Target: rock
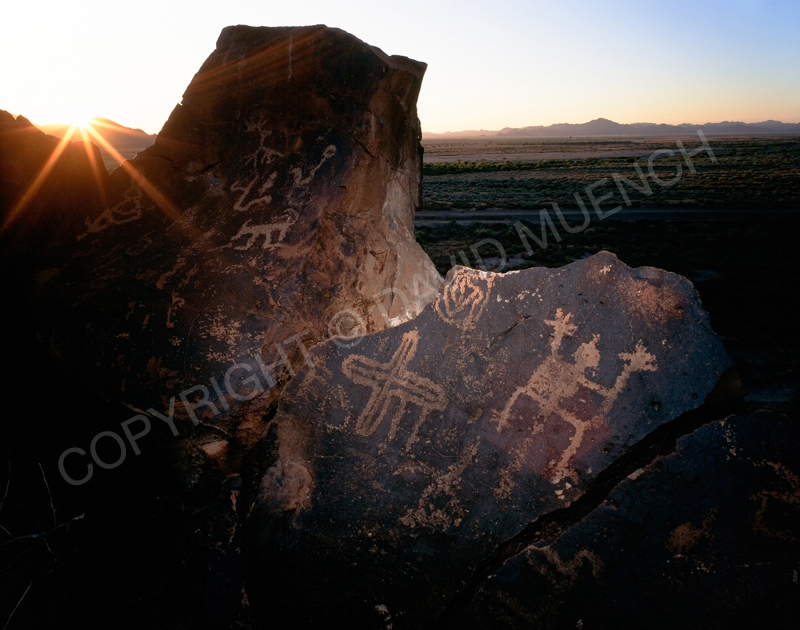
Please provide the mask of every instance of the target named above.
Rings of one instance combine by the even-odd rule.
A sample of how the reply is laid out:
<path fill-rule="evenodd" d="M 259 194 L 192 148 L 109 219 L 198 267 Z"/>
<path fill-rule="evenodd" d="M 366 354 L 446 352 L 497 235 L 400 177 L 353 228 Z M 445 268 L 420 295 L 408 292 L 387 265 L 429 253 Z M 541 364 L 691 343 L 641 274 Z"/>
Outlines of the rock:
<path fill-rule="evenodd" d="M 243 451 L 261 438 L 262 419 L 283 384 L 304 363 L 304 349 L 334 334 L 369 333 L 411 318 L 436 292 L 442 279 L 413 236 L 413 217 L 420 200 L 421 154 L 416 104 L 425 65 L 402 57 L 391 57 L 340 30 L 325 27 L 261 28 L 240 26 L 224 28 L 214 51 L 202 66 L 152 146 L 110 176 L 110 203 L 102 214 L 86 217 L 70 261 L 50 270 L 40 289 L 45 303 L 67 305 L 71 316 L 55 323 L 55 341 L 63 355 L 90 369 L 98 390 L 133 407 L 169 415 L 171 398 L 177 403 L 178 426 L 188 429 L 203 416 L 189 450 L 182 450 L 190 482 L 206 464 L 224 471 L 237 471 Z M 188 412 L 179 394 L 184 391 L 190 401 L 206 399 Z M 228 444 L 224 449 L 203 446 L 221 439 Z"/>
<path fill-rule="evenodd" d="M 800 570 L 800 460 L 797 450 L 800 434 L 797 424 L 782 416 L 761 411 L 748 417 L 732 416 L 707 425 L 680 440 L 676 451 L 633 473 L 616 488 L 596 510 L 558 535 L 531 547 L 509 560 L 484 584 L 470 606 L 453 620 L 454 627 L 477 628 L 722 628 L 797 628 L 800 621 L 798 574 Z"/>
<path fill-rule="evenodd" d="M 239 519 L 255 498 L 261 475 L 261 441 L 281 388 L 304 363 L 308 347 L 335 335 L 348 337 L 380 330 L 412 318 L 437 292 L 443 281 L 414 238 L 413 218 L 420 201 L 421 151 L 416 102 L 426 65 L 400 56 L 389 56 L 342 31 L 324 26 L 273 28 L 233 27 L 223 29 L 214 51 L 200 69 L 156 139 L 155 144 L 110 175 L 107 205 L 101 212 L 81 214 L 81 229 L 73 230 L 71 255 L 39 271 L 39 312 L 48 314 L 40 329 L 71 370 L 80 370 L 95 391 L 132 409 L 130 434 L 161 433 L 185 488 L 186 523 L 200 559 L 209 572 L 196 575 L 205 588 L 200 615 L 218 625 L 246 624 L 247 599 L 240 577 Z M 74 480 L 84 478 L 90 458 L 71 454 L 65 469 Z"/>
<path fill-rule="evenodd" d="M 610 253 L 603 252 L 559 269 L 536 268 L 502 275 L 455 267 L 437 298 L 414 320 L 356 341 L 333 340 L 312 349 L 309 363 L 284 389 L 270 433 L 274 449 L 249 526 L 270 572 L 255 570 L 251 599 L 263 598 L 267 611 L 284 606 L 310 625 L 346 615 L 369 626 L 382 620 L 376 611 L 388 610 L 393 627 L 423 627 L 464 586 L 478 562 L 536 518 L 578 500 L 603 470 L 660 426 L 703 404 L 731 363 L 701 307 L 693 286 L 685 278 L 653 268 L 630 269 Z"/>

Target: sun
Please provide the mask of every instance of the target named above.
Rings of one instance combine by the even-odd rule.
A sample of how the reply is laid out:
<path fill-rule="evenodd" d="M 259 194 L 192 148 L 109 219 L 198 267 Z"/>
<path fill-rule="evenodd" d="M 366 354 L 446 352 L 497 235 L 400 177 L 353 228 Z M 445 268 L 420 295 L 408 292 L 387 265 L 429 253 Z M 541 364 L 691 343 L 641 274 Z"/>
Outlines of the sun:
<path fill-rule="evenodd" d="M 72 120 L 72 123 L 80 130 L 87 130 L 93 127 L 93 117 L 83 117 Z"/>
<path fill-rule="evenodd" d="M 77 116 L 73 116 L 70 124 L 74 126 L 79 132 L 84 132 L 93 127 L 94 123 L 94 117 L 81 114 Z"/>
<path fill-rule="evenodd" d="M 91 112 L 90 108 L 80 103 L 74 103 L 66 106 L 61 109 L 61 114 L 57 117 L 68 124 L 76 131 L 85 131 L 92 127 L 94 116 Z"/>

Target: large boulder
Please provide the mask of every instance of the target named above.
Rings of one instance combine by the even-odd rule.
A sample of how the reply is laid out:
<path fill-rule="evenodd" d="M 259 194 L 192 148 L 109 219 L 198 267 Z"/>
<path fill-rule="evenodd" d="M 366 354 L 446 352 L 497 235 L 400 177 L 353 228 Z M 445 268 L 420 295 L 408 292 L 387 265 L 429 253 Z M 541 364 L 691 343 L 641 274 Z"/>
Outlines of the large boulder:
<path fill-rule="evenodd" d="M 337 339 L 312 349 L 309 363 L 286 387 L 271 425 L 272 457 L 251 520 L 251 532 L 263 555 L 252 579 L 263 583 L 251 596 L 298 612 L 306 623 L 323 626 L 330 617 L 360 619 L 365 628 L 390 614 L 393 627 L 419 627 L 432 620 L 465 585 L 478 564 L 532 520 L 577 501 L 604 470 L 655 430 L 703 404 L 731 363 L 719 339 L 714 335 L 693 286 L 685 278 L 653 268 L 630 269 L 610 253 L 603 252 L 559 269 L 538 268 L 501 275 L 455 267 L 440 294 L 417 318 L 396 328 L 346 342 Z"/>
<path fill-rule="evenodd" d="M 421 151 L 416 101 L 426 65 L 403 57 L 389 56 L 344 32 L 327 27 L 261 28 L 239 26 L 223 29 L 216 48 L 197 73 L 153 145 L 109 177 L 109 203 L 103 212 L 85 216 L 70 259 L 47 270 L 39 288 L 43 303 L 63 308 L 48 326 L 61 355 L 87 370 L 97 390 L 138 410 L 153 410 L 169 417 L 172 406 L 177 430 L 186 434 L 179 452 L 188 482 L 194 483 L 206 464 L 235 474 L 245 451 L 259 440 L 264 418 L 283 384 L 303 363 L 305 349 L 330 336 L 372 332 L 409 319 L 436 293 L 442 279 L 413 237 L 413 218 L 420 199 Z"/>
<path fill-rule="evenodd" d="M 306 361 L 307 349 L 332 336 L 346 337 L 378 331 L 410 319 L 436 294 L 443 280 L 414 238 L 413 219 L 420 202 L 421 132 L 415 106 L 426 64 L 385 53 L 342 31 L 322 26 L 277 28 L 227 27 L 156 139 L 155 144 L 111 173 L 106 188 L 108 204 L 79 213 L 79 226 L 66 232 L 71 244 L 65 253 L 39 270 L 37 290 L 40 334 L 53 353 L 92 390 L 131 409 L 130 423 L 109 425 L 100 442 L 84 438 L 63 461 L 62 475 L 71 483 L 84 483 L 114 463 L 153 447 L 144 436 L 158 434 L 187 492 L 181 499 L 187 535 L 193 546 L 187 553 L 204 568 L 195 577 L 205 605 L 198 614 L 217 627 L 247 622 L 247 597 L 243 590 L 238 524 L 255 497 L 262 474 L 261 441 L 281 388 Z"/>

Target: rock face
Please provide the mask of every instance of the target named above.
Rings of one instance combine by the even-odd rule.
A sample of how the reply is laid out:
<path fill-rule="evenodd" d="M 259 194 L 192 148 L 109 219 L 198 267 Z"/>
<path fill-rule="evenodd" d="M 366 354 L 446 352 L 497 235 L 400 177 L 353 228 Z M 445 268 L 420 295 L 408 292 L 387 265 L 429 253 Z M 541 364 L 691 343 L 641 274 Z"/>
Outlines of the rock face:
<path fill-rule="evenodd" d="M 703 403 L 731 362 L 712 330 L 691 284 L 681 277 L 651 268 L 630 269 L 611 254 L 604 252 L 556 270 L 541 268 L 501 275 L 455 267 L 438 297 L 417 318 L 398 327 L 346 343 L 338 339 L 313 348 L 309 362 L 284 391 L 272 425 L 273 455 L 251 520 L 254 535 L 278 583 L 262 575 L 263 585 L 251 595 L 297 611 L 310 624 L 344 612 L 366 624 L 381 621 L 376 611 L 388 611 L 393 627 L 421 627 L 466 583 L 478 562 L 532 520 L 578 499 L 597 475 L 653 430 Z"/>
<path fill-rule="evenodd" d="M 374 332 L 412 318 L 437 292 L 443 280 L 413 237 L 413 218 L 420 201 L 421 147 L 416 102 L 426 64 L 385 53 L 340 30 L 324 27 L 263 28 L 227 27 L 152 146 L 111 174 L 106 184 L 107 205 L 87 207 L 67 233 L 72 246 L 38 272 L 38 312 L 46 315 L 39 328 L 56 355 L 106 399 L 123 403 L 133 411 L 127 446 L 138 454 L 130 434 L 160 434 L 188 494 L 182 498 L 195 561 L 204 567 L 189 590 L 204 593 L 198 615 L 217 627 L 248 623 L 241 574 L 238 524 L 255 497 L 261 475 L 259 445 L 280 389 L 304 363 L 307 348 L 327 338 Z M 70 445 L 84 448 L 86 457 L 72 453 L 65 461 L 65 474 L 75 481 L 86 477 L 90 444 Z"/>
<path fill-rule="evenodd" d="M 702 427 L 679 441 L 678 450 L 637 471 L 615 489 L 600 507 L 557 537 L 531 547 L 509 560 L 482 587 L 474 601 L 454 621 L 454 627 L 479 628 L 750 628 L 755 627 L 796 628 L 800 622 L 798 574 L 800 567 L 800 462 L 797 451 L 800 435 L 797 424 L 782 416 L 761 412 L 748 417 L 733 416 Z"/>
<path fill-rule="evenodd" d="M 59 351 L 79 365 L 89 365 L 98 390 L 135 408 L 170 414 L 170 399 L 177 402 L 178 427 L 200 422 L 192 440 L 198 448 L 183 449 L 184 465 L 193 480 L 205 464 L 236 472 L 242 452 L 260 439 L 262 418 L 285 380 L 304 363 L 304 349 L 334 334 L 367 333 L 411 318 L 435 293 L 442 280 L 413 237 L 413 217 L 420 200 L 421 152 L 416 104 L 425 65 L 402 57 L 391 57 L 341 31 L 321 26 L 294 28 L 239 27 L 224 28 L 215 49 L 192 81 L 153 145 L 110 177 L 108 206 L 100 213 L 85 215 L 72 260 L 49 270 L 40 289 L 46 303 L 68 306 L 53 326 Z M 188 413 L 179 393 L 199 406 Z"/>

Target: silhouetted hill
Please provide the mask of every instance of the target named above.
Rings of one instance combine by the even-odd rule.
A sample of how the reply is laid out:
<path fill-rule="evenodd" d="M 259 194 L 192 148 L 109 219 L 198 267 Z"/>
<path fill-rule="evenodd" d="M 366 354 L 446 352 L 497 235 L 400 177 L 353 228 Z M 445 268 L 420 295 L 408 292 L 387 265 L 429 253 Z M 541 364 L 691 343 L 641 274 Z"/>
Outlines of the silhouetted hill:
<path fill-rule="evenodd" d="M 93 126 L 102 135 L 118 150 L 135 148 L 140 150 L 154 143 L 156 134 L 148 134 L 141 129 L 126 127 L 106 118 L 97 117 L 92 119 Z M 64 136 L 69 128 L 70 124 L 49 124 L 36 126 L 46 133 L 60 138 Z"/>
<path fill-rule="evenodd" d="M 623 124 L 603 118 L 598 118 L 589 122 L 576 124 L 566 123 L 559 123 L 547 126 L 531 126 L 520 128 L 505 128 L 495 132 L 487 130 L 437 133 L 423 132 L 423 139 L 434 139 L 488 137 L 557 137 L 576 136 L 641 135 L 670 136 L 695 133 L 698 129 L 709 134 L 749 134 L 800 133 L 800 123 L 787 123 L 771 120 L 755 123 L 725 121 L 716 123 L 692 124 L 685 123 L 677 125 L 651 123 L 645 122 L 641 123 Z"/>

